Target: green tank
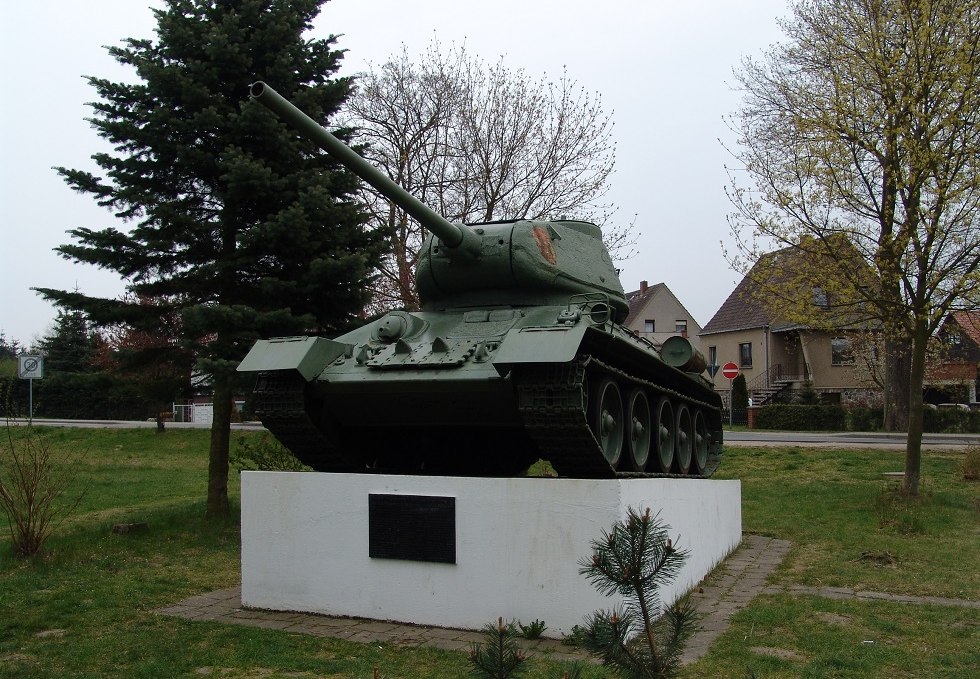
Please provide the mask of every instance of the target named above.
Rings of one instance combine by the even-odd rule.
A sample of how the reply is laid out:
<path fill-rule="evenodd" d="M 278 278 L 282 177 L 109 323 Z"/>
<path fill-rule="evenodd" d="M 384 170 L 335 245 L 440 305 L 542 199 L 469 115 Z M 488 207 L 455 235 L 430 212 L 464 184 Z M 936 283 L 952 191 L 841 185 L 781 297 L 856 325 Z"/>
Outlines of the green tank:
<path fill-rule="evenodd" d="M 284 337 L 258 341 L 239 366 L 239 371 L 256 374 L 255 409 L 264 426 L 299 459 L 317 471 L 441 475 L 518 475 L 538 459 L 548 460 L 560 476 L 586 478 L 640 475 L 710 476 L 722 454 L 721 400 L 702 373 L 705 361 L 685 337 L 671 337 L 661 349 L 623 326 L 629 306 L 598 226 L 575 220 L 543 221 L 521 219 L 464 225 L 451 223 L 411 195 L 261 81 L 251 86 L 251 95 L 426 227 L 430 233 L 423 245 L 416 276 L 421 311 L 394 311 L 356 330 L 336 338 Z"/>

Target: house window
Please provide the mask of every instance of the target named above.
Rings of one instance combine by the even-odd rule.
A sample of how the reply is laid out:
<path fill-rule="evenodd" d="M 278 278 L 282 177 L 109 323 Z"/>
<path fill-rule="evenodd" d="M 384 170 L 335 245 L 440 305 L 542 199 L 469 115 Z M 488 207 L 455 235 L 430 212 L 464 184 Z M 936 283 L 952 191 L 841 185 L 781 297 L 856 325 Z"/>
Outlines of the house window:
<path fill-rule="evenodd" d="M 752 343 L 740 343 L 739 346 L 740 367 L 752 367 Z"/>
<path fill-rule="evenodd" d="M 687 338 L 687 319 L 679 319 L 675 321 L 675 333 L 680 335 Z"/>
<path fill-rule="evenodd" d="M 644 332 L 651 333 L 655 332 L 655 321 L 652 319 L 646 319 L 644 322 Z"/>
<path fill-rule="evenodd" d="M 849 365 L 854 363 L 854 359 L 850 341 L 846 338 L 839 337 L 831 339 L 832 365 Z"/>
<path fill-rule="evenodd" d="M 717 366 L 717 346 L 709 346 L 708 351 L 708 366 Z"/>
<path fill-rule="evenodd" d="M 944 336 L 944 339 L 946 343 L 952 346 L 957 346 L 961 344 L 961 337 L 958 333 L 948 330 L 947 330 Z"/>

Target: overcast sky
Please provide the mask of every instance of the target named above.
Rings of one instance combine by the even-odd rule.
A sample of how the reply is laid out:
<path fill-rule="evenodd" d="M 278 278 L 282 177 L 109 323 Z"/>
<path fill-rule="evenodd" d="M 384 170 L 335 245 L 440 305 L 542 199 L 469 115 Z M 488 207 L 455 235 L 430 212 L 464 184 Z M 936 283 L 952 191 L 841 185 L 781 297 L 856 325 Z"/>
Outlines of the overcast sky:
<path fill-rule="evenodd" d="M 702 326 L 710 319 L 740 278 L 725 262 L 721 243 L 729 239 L 726 165 L 733 162 L 720 140 L 732 139 L 723 118 L 738 109 L 740 98 L 733 88 L 732 70 L 746 54 L 756 56 L 782 37 L 775 19 L 787 15 L 786 0 L 611 0 L 601 3 L 572 0 L 500 0 L 477 2 L 458 0 L 331 0 L 324 5 L 314 35 L 341 34 L 337 47 L 348 50 L 342 75 L 363 71 L 367 63 L 381 64 L 405 44 L 411 53 L 421 52 L 435 35 L 445 46 L 465 44 L 470 53 L 492 63 L 502 56 L 509 68 L 558 77 L 563 69 L 586 90 L 601 94 L 606 110 L 613 112 L 617 158 L 609 199 L 619 209 L 617 219 L 626 223 L 636 214 L 640 254 L 622 264 L 621 282 L 627 291 L 638 289 L 640 280 L 666 283 Z M 0 30 L 0 64 L 5 75 L 0 102 L 0 220 L 0 331 L 26 344 L 47 331 L 57 311 L 29 289 L 34 286 L 81 290 L 85 294 L 112 297 L 122 294 L 125 285 L 114 274 L 61 260 L 52 249 L 70 240 L 65 231 L 75 227 L 106 228 L 115 220 L 89 197 L 73 193 L 51 168 L 59 166 L 99 171 L 89 156 L 106 148 L 85 120 L 95 93 L 81 77 L 87 75 L 123 80 L 132 76 L 109 57 L 103 46 L 119 44 L 126 37 L 156 37 L 148 0 L 43 0 L 5 4 Z"/>

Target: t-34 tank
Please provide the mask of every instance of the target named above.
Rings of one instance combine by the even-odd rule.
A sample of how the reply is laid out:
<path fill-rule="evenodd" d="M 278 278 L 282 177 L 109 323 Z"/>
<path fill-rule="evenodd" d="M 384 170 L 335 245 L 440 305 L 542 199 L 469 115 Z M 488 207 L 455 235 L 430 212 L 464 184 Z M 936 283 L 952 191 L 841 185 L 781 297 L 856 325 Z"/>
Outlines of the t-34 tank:
<path fill-rule="evenodd" d="M 548 460 L 561 477 L 600 478 L 623 474 L 709 476 L 722 453 L 721 400 L 702 375 L 704 359 L 683 336 L 668 339 L 660 349 L 622 326 L 629 306 L 598 227 L 583 221 L 516 220 L 463 225 L 450 223 L 400 187 L 262 82 L 252 85 L 252 95 L 430 230 L 420 255 L 417 276 L 420 312 L 395 311 L 339 338 L 288 337 L 257 341 L 238 369 L 256 373 L 255 408 L 262 422 L 296 457 L 317 470 L 447 475 L 517 475 L 538 459 Z"/>

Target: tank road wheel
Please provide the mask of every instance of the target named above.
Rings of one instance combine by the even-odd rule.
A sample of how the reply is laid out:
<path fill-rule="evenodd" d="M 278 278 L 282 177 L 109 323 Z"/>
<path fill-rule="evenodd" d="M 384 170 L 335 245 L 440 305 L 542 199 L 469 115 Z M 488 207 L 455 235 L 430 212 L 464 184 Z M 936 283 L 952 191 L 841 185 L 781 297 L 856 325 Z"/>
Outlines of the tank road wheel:
<path fill-rule="evenodd" d="M 705 418 L 701 409 L 696 409 L 694 416 L 693 428 L 694 434 L 692 464 L 692 473 L 700 475 L 704 473 L 707 463 L 710 439 L 708 432 Z"/>
<path fill-rule="evenodd" d="M 691 466 L 692 452 L 695 437 L 691 412 L 686 404 L 680 404 L 677 409 L 676 419 L 677 425 L 675 471 L 680 474 L 688 474 Z"/>
<path fill-rule="evenodd" d="M 628 462 L 633 470 L 642 472 L 646 468 L 650 455 L 652 430 L 651 423 L 651 414 L 648 400 L 642 389 L 637 388 L 632 390 L 627 400 L 626 419 L 627 428 L 626 439 L 628 458 Z"/>
<path fill-rule="evenodd" d="M 592 414 L 590 425 L 604 456 L 611 467 L 616 469 L 620 461 L 623 446 L 624 432 L 623 402 L 618 385 L 611 379 L 605 378 L 599 384 L 591 400 Z"/>
<path fill-rule="evenodd" d="M 675 449 L 676 427 L 673 408 L 668 397 L 661 397 L 654 410 L 654 419 L 653 423 L 655 450 L 656 471 L 662 473 L 669 473 L 673 465 Z"/>

